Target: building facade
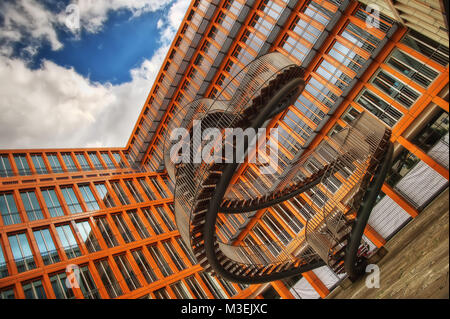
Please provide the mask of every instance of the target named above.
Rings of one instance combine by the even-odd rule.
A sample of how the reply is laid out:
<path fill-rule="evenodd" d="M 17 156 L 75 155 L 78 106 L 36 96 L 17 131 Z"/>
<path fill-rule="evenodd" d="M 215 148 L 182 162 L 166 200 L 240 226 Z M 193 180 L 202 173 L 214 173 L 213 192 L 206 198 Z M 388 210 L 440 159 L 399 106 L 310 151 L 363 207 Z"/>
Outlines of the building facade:
<path fill-rule="evenodd" d="M 229 282 L 204 272 L 178 234 L 173 213 L 173 186 L 164 169 L 163 148 L 165 134 L 177 111 L 187 103 L 199 97 L 216 98 L 226 86 L 233 85 L 233 77 L 250 61 L 268 52 L 280 52 L 305 69 L 306 87 L 294 104 L 270 121 L 268 128 L 278 128 L 282 166 L 287 168 L 297 158 L 348 125 L 363 110 L 391 129 L 394 146 L 394 163 L 364 232 L 364 239 L 370 252 L 382 247 L 400 228 L 413 220 L 428 203 L 448 186 L 448 102 L 449 52 L 445 44 L 387 14 L 374 12 L 363 3 L 345 0 L 274 1 L 264 0 L 193 0 L 189 7 L 129 139 L 125 148 L 32 150 L 0 150 L 0 298 L 33 298 L 312 298 L 325 297 L 346 275 L 337 275 L 326 266 L 306 272 L 296 278 L 251 286 Z M 317 188 L 271 208 L 240 215 L 221 215 L 217 227 L 217 235 L 229 243 L 272 244 L 270 253 L 274 255 L 301 232 L 309 215 L 321 209 L 327 197 Z M 253 163 L 243 163 L 232 181 L 237 192 L 248 193 L 265 186 L 258 183 L 258 168 Z M 79 288 L 65 284 L 76 275 Z M 343 183 L 336 178 L 335 190 Z"/>

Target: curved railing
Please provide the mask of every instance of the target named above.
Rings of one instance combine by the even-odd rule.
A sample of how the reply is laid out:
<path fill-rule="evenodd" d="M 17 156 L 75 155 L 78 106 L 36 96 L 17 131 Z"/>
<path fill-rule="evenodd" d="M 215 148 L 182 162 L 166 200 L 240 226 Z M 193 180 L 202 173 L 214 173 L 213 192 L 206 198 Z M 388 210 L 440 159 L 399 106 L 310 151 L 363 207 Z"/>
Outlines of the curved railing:
<path fill-rule="evenodd" d="M 208 143 L 222 148 L 229 147 L 236 151 L 236 142 L 222 141 L 226 128 L 262 128 L 267 121 L 293 103 L 304 88 L 303 70 L 282 54 L 274 52 L 260 57 L 252 62 L 233 78 L 216 99 L 200 99 L 192 102 L 178 112 L 169 124 L 165 141 L 164 158 L 169 175 L 175 181 L 175 214 L 177 226 L 183 239 L 192 250 L 197 260 L 205 269 L 230 280 L 248 283 L 264 282 L 283 278 L 327 264 L 337 271 L 343 271 L 343 252 L 352 224 L 352 215 L 356 206 L 354 199 L 365 191 L 384 152 L 390 132 L 364 114 L 351 126 L 319 144 L 315 149 L 305 154 L 293 167 L 290 174 L 274 170 L 268 189 L 254 196 L 246 195 L 237 198 L 230 182 L 240 164 L 235 157 L 229 162 L 222 156 L 220 161 L 211 162 L 200 155 Z M 219 240 L 217 233 L 217 217 L 219 213 L 239 214 L 270 206 L 312 189 L 320 190 L 328 199 L 320 211 L 310 218 L 301 232 L 288 244 L 272 242 L 250 245 L 235 245 Z M 334 194 L 329 186 L 333 177 L 342 179 L 342 186 Z M 207 142 L 202 140 L 202 134 L 208 129 L 217 131 Z M 175 147 L 179 141 L 173 141 L 173 135 L 177 135 L 184 142 L 177 145 L 188 147 L 188 151 Z M 245 145 L 247 155 L 251 154 L 250 140 Z"/>

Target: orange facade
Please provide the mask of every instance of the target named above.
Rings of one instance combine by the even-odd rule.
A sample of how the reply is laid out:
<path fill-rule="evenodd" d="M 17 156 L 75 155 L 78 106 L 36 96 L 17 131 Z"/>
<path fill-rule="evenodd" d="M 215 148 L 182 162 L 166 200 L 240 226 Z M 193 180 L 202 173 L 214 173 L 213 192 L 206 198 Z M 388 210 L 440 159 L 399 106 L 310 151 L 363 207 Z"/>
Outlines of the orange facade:
<path fill-rule="evenodd" d="M 173 186 L 165 174 L 162 163 L 165 132 L 177 109 L 197 97 L 216 97 L 239 70 L 260 54 L 278 50 L 306 68 L 306 88 L 295 104 L 277 116 L 267 125 L 283 132 L 279 146 L 286 168 L 298 153 L 312 149 L 334 132 L 345 126 L 355 114 L 365 111 L 392 129 L 398 171 L 393 171 L 383 187 L 379 205 L 365 232 L 366 242 L 375 248 L 381 246 L 410 219 L 417 216 L 426 203 L 448 186 L 448 161 L 435 149 L 448 135 L 448 49 L 398 24 L 390 18 L 380 15 L 377 27 L 368 25 L 366 7 L 356 1 L 326 0 L 295 1 L 269 0 L 248 1 L 236 0 L 204 1 L 194 0 L 187 11 L 126 146 L 119 149 L 1 150 L 0 155 L 0 245 L 0 295 L 20 298 L 45 296 L 49 298 L 242 298 L 263 296 L 264 285 L 238 285 L 204 274 L 180 239 L 173 215 Z M 318 193 L 304 194 L 276 206 L 243 216 L 220 217 L 219 238 L 236 242 L 255 243 L 288 241 L 297 235 L 305 223 L 306 210 L 320 210 L 320 189 Z M 235 189 L 245 192 L 264 185 L 256 185 L 254 176 L 258 171 L 255 164 L 245 163 L 234 178 Z M 303 278 L 323 299 L 337 283 L 316 270 L 304 274 Z M 65 289 L 66 265 L 77 264 L 80 269 L 80 288 Z M 276 281 L 269 288 L 282 298 L 299 298 L 288 281 Z M 415 180 L 427 183 L 433 180 L 432 194 L 417 198 Z M 422 175 L 412 178 L 415 169 Z"/>

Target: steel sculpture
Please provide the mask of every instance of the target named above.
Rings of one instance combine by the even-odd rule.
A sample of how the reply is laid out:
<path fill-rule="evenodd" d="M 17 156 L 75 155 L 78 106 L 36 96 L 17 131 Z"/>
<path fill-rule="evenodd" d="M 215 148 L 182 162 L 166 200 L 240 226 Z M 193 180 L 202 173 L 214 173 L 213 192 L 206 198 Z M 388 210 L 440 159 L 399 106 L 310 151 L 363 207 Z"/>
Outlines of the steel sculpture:
<path fill-rule="evenodd" d="M 347 272 L 352 279 L 357 278 L 363 270 L 365 259 L 360 250 L 362 234 L 375 201 L 390 165 L 393 147 L 389 141 L 391 131 L 364 112 L 348 127 L 321 142 L 317 147 L 301 156 L 287 171 L 280 169 L 265 181 L 267 188 L 256 195 L 239 194 L 234 190 L 237 184 L 229 185 L 241 162 L 208 162 L 202 159 L 195 161 L 205 142 L 194 145 L 193 140 L 202 140 L 201 132 L 209 128 L 218 129 L 222 135 L 226 128 L 257 129 L 265 126 L 268 121 L 291 105 L 304 89 L 304 70 L 280 53 L 274 52 L 262 56 L 251 62 L 233 78 L 228 83 L 216 99 L 196 99 L 176 113 L 169 124 L 164 143 L 164 160 L 169 176 L 176 184 L 174 199 L 176 223 L 182 238 L 205 270 L 229 280 L 244 283 L 261 283 L 289 277 L 327 264 L 337 273 Z M 279 244 L 282 250 L 274 254 L 270 241 L 259 245 L 237 245 L 220 239 L 216 234 L 218 214 L 242 214 L 275 205 L 314 188 L 319 189 L 328 199 L 307 221 L 305 226 L 288 245 Z M 184 128 L 186 133 L 184 137 L 189 146 L 188 158 L 183 162 L 174 164 L 172 150 L 175 143 L 171 137 L 177 128 Z M 330 191 L 331 178 L 340 178 L 343 185 L 335 192 Z M 201 123 L 201 130 L 195 131 L 194 123 Z M 225 147 L 225 139 L 217 139 L 221 147 Z M 228 147 L 237 148 L 232 142 Z M 245 144 L 247 152 L 250 141 Z"/>

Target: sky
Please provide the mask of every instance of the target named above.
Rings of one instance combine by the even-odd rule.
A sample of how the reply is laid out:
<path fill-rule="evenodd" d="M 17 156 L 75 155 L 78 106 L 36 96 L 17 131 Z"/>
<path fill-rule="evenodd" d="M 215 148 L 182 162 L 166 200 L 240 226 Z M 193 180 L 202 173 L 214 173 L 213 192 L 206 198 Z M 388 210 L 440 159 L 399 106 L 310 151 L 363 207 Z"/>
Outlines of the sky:
<path fill-rule="evenodd" d="M 0 0 L 0 149 L 72 148 L 93 147 L 121 147 L 125 146 L 173 39 L 191 0 Z"/>

